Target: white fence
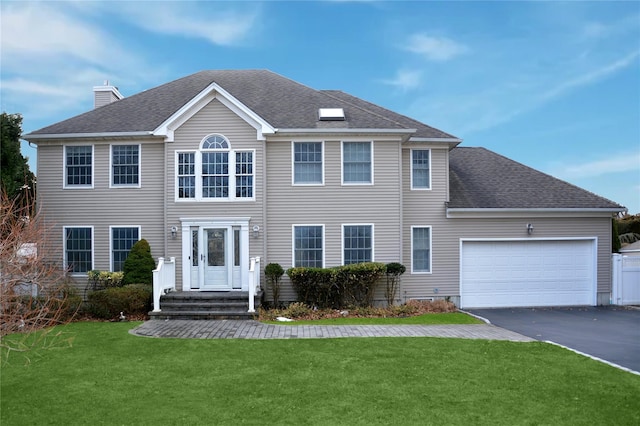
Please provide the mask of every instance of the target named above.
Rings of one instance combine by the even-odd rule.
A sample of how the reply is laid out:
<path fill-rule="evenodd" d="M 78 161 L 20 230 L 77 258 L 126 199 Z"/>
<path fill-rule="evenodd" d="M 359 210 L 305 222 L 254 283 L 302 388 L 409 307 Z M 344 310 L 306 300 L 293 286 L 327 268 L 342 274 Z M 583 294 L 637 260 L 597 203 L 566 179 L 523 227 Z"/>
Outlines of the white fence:
<path fill-rule="evenodd" d="M 618 254 L 612 254 L 613 271 L 612 278 L 612 299 L 611 303 L 617 305 L 640 305 L 640 256 L 629 256 Z"/>

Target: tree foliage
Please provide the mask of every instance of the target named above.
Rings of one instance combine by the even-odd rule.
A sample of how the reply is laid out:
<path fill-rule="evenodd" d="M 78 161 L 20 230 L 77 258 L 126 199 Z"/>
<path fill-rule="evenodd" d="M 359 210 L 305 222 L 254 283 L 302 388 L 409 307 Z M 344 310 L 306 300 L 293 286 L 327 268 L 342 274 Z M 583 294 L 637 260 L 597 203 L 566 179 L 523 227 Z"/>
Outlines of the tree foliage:
<path fill-rule="evenodd" d="M 123 271 L 124 275 L 123 284 L 153 284 L 153 271 L 156 265 L 151 253 L 150 245 L 145 239 L 141 239 L 133 245 L 123 266 Z"/>
<path fill-rule="evenodd" d="M 20 138 L 22 131 L 22 116 L 19 114 L 8 114 L 4 112 L 0 114 L 1 135 L 0 146 L 0 168 L 1 188 L 10 200 L 17 200 L 14 207 L 23 208 L 27 206 L 32 206 L 31 200 L 34 200 L 35 190 L 35 175 L 30 171 L 27 158 L 22 155 L 20 149 Z M 35 211 L 30 211 L 25 216 L 31 216 Z"/>

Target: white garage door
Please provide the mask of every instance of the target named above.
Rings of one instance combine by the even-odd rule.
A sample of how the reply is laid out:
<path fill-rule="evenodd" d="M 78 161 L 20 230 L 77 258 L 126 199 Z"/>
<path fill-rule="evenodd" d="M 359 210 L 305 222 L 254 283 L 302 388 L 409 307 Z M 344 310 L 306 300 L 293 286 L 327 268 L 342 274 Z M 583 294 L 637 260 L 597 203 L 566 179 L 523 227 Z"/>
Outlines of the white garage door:
<path fill-rule="evenodd" d="M 490 241 L 462 241 L 461 253 L 461 308 L 581 305 L 595 305 L 596 291 L 595 240 L 564 240 Z"/>

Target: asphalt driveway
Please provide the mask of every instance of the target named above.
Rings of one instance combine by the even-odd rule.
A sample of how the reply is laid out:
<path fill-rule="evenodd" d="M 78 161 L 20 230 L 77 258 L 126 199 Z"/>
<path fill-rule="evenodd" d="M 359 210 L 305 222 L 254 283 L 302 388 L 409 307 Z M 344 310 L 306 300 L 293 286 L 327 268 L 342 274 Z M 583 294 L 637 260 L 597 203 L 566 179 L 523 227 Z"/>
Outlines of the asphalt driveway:
<path fill-rule="evenodd" d="M 483 317 L 495 325 L 541 341 L 551 341 L 624 367 L 640 373 L 640 310 L 615 306 L 604 306 L 602 307 L 573 307 L 476 309 L 468 310 L 473 314 Z"/>

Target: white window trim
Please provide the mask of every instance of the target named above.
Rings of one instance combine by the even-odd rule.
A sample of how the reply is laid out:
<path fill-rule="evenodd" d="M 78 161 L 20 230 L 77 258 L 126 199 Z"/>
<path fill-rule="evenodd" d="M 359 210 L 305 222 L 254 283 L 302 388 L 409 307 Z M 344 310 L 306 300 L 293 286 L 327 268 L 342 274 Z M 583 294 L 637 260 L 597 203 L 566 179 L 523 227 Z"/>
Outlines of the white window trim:
<path fill-rule="evenodd" d="M 109 259 L 110 271 L 114 272 L 113 245 L 113 239 L 112 228 L 138 228 L 138 242 L 142 237 L 141 225 L 109 225 Z"/>
<path fill-rule="evenodd" d="M 344 243 L 345 233 L 345 226 L 371 226 L 371 262 L 375 262 L 375 225 L 372 223 L 347 223 L 341 225 L 341 232 L 342 230 L 341 239 L 341 264 L 345 266 L 345 255 L 344 257 L 345 249 Z"/>
<path fill-rule="evenodd" d="M 432 226 L 428 225 L 412 225 L 411 228 L 411 233 L 410 237 L 411 243 L 411 250 L 410 254 L 411 258 L 411 274 L 420 275 L 429 275 L 433 273 L 433 233 Z M 429 231 L 429 271 L 416 271 L 414 268 L 414 240 L 413 235 L 414 229 L 423 229 L 428 227 Z"/>
<path fill-rule="evenodd" d="M 131 143 L 114 143 L 109 145 L 109 188 L 141 188 L 142 184 L 141 180 L 142 174 L 142 151 L 141 144 Z M 117 185 L 113 184 L 113 147 L 116 146 L 128 146 L 126 145 L 138 146 L 138 184 L 119 184 Z"/>
<path fill-rule="evenodd" d="M 94 226 L 90 225 L 74 225 L 72 226 L 63 226 L 62 233 L 63 260 L 63 264 L 65 269 L 69 266 L 67 257 L 66 236 L 66 229 L 85 228 L 91 228 L 91 268 L 88 270 L 90 271 L 95 269 L 95 235 Z M 88 272 L 70 272 L 70 276 L 87 276 Z"/>
<path fill-rule="evenodd" d="M 292 186 L 325 186 L 325 141 L 313 140 L 296 140 L 291 142 L 291 182 Z M 295 143 L 320 143 L 321 145 L 322 154 L 321 183 L 295 183 Z"/>
<path fill-rule="evenodd" d="M 325 264 L 326 256 L 326 245 L 325 224 L 293 224 L 291 230 L 292 228 L 291 235 L 291 240 L 292 244 L 291 247 L 292 261 L 291 263 L 292 267 L 296 267 L 295 264 L 295 228 L 298 227 L 318 227 L 318 226 L 322 228 L 322 266 L 320 267 L 324 268 L 326 263 Z"/>
<path fill-rule="evenodd" d="M 430 191 L 432 188 L 432 150 L 428 148 L 411 148 L 410 151 L 410 156 L 409 160 L 410 164 L 410 170 L 411 190 L 422 191 Z M 429 151 L 429 165 L 428 163 L 429 171 L 429 187 L 414 187 L 413 176 L 414 176 L 413 169 L 413 151 Z"/>
<path fill-rule="evenodd" d="M 174 200 L 181 203 L 186 202 L 215 202 L 219 203 L 232 202 L 244 202 L 256 200 L 256 168 L 257 164 L 256 157 L 256 149 L 230 149 L 228 150 L 176 150 L 174 154 Z M 202 152 L 229 152 L 229 197 L 225 198 L 216 198 L 202 197 Z M 251 152 L 253 160 L 252 174 L 253 186 L 252 197 L 236 197 L 236 176 L 235 171 L 236 161 L 235 154 L 242 152 Z M 179 198 L 178 168 L 179 162 L 179 154 L 185 154 L 188 153 L 194 153 L 195 165 L 195 192 L 196 196 L 193 198 Z"/>
<path fill-rule="evenodd" d="M 374 178 L 375 174 L 374 169 L 374 145 L 373 141 L 357 141 L 345 140 L 341 142 L 341 186 L 374 186 Z M 371 147 L 371 156 L 370 160 L 371 166 L 371 182 L 344 182 L 344 143 L 369 143 Z"/>
<path fill-rule="evenodd" d="M 95 158 L 95 144 L 79 143 L 76 144 L 65 144 L 63 151 L 63 159 L 62 163 L 63 171 L 63 189 L 94 189 L 95 181 L 95 167 L 96 163 Z M 67 167 L 66 163 L 67 151 L 67 147 L 76 147 L 79 146 L 90 146 L 91 148 L 92 161 L 91 168 L 91 185 L 67 185 Z"/>

